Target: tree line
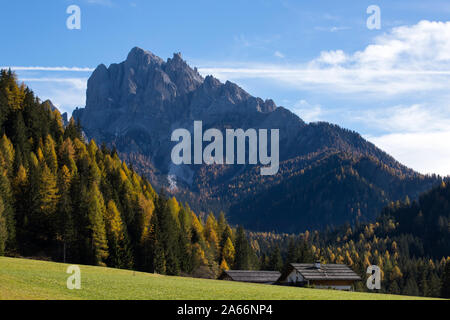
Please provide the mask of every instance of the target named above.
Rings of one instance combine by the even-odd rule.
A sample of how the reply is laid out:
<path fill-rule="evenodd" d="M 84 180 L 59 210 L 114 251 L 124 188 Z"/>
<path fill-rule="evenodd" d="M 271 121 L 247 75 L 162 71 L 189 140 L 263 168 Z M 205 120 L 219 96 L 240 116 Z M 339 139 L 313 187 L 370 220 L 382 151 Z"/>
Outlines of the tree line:
<path fill-rule="evenodd" d="M 260 266 L 267 269 L 283 271 L 289 263 L 311 263 L 319 259 L 322 263 L 347 264 L 364 279 L 356 285 L 355 289 L 359 291 L 367 291 L 365 284 L 367 277 L 366 271 L 368 266 L 375 265 L 381 267 L 382 283 L 381 293 L 450 298 L 450 185 L 443 181 L 441 185 L 424 194 L 416 201 L 411 202 L 407 197 L 403 202 L 393 202 L 383 210 L 375 223 L 357 223 L 353 226 L 349 225 L 323 231 L 306 232 L 296 235 L 268 233 L 250 233 L 251 244 L 261 259 Z"/>

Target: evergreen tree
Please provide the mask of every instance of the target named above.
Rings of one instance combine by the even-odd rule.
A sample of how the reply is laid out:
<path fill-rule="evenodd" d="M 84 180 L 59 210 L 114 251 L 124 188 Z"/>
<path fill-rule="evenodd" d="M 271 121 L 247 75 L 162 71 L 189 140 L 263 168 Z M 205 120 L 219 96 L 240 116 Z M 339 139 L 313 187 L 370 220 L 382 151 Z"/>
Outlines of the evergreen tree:
<path fill-rule="evenodd" d="M 430 292 L 429 296 L 432 297 L 437 297 L 441 296 L 441 282 L 438 276 L 434 273 L 433 273 L 430 278 L 430 282 L 429 280 L 430 286 Z"/>
<path fill-rule="evenodd" d="M 13 167 L 15 156 L 15 151 L 13 145 L 6 135 L 4 134 L 2 138 L 0 140 L 0 151 L 3 157 L 3 165 L 5 169 L 9 173 L 7 174 L 12 175 L 13 171 Z"/>
<path fill-rule="evenodd" d="M 91 250 L 92 264 L 102 266 L 106 266 L 105 262 L 108 255 L 108 247 L 107 243 L 104 219 L 105 211 L 104 203 L 103 198 L 100 192 L 96 183 L 94 183 L 90 189 L 88 199 L 87 208 L 87 212 L 89 220 L 90 242 Z"/>
<path fill-rule="evenodd" d="M 398 285 L 397 281 L 394 280 L 390 285 L 388 292 L 388 293 L 393 294 L 400 294 L 400 289 Z"/>
<path fill-rule="evenodd" d="M 441 297 L 446 298 L 450 298 L 450 259 L 447 259 L 447 261 L 445 265 L 444 270 L 442 277 L 441 293 Z"/>
<path fill-rule="evenodd" d="M 162 275 L 166 274 L 166 262 L 165 257 L 166 257 L 163 246 L 158 242 L 160 241 L 156 241 L 155 246 L 155 250 L 153 262 L 154 268 L 154 272 L 158 274 L 162 274 Z"/>
<path fill-rule="evenodd" d="M 227 225 L 224 229 L 222 233 L 221 234 L 221 238 L 219 246 L 223 251 L 223 249 L 225 245 L 229 238 L 232 242 L 233 238 L 233 232 L 231 228 Z"/>
<path fill-rule="evenodd" d="M 132 258 L 130 252 L 129 245 L 127 240 L 125 228 L 119 211 L 113 200 L 110 200 L 107 205 L 106 214 L 106 226 L 109 250 L 108 265 L 114 267 L 127 269 L 131 268 L 132 264 Z"/>
<path fill-rule="evenodd" d="M 39 209 L 41 210 L 43 217 L 50 218 L 55 212 L 57 207 L 58 199 L 57 177 L 54 175 L 49 168 L 45 163 L 42 171 L 41 178 L 39 189 Z"/>
<path fill-rule="evenodd" d="M 225 259 L 223 259 L 220 265 L 220 268 L 221 272 L 229 270 L 229 267 Z"/>
<path fill-rule="evenodd" d="M 58 166 L 57 157 L 55 149 L 55 143 L 51 136 L 49 134 L 46 138 L 44 148 L 44 155 L 47 165 L 54 174 L 56 174 Z"/>
<path fill-rule="evenodd" d="M 283 268 L 283 260 L 281 254 L 281 252 L 278 246 L 276 246 L 274 251 L 273 251 L 271 256 L 269 260 L 269 266 L 270 270 L 274 271 L 278 271 L 282 272 Z"/>
<path fill-rule="evenodd" d="M 180 271 L 178 256 L 180 252 L 179 243 L 179 229 L 166 199 L 164 193 L 158 197 L 155 211 L 158 216 L 158 223 L 159 231 L 157 235 L 157 245 L 162 247 L 165 257 L 165 267 L 167 275 L 179 275 Z"/>
<path fill-rule="evenodd" d="M 220 212 L 219 217 L 217 224 L 217 233 L 220 237 L 220 241 L 222 244 L 222 236 L 227 226 L 228 226 L 227 221 L 225 215 L 224 211 Z M 223 246 L 220 247 L 223 248 Z M 226 239 L 225 240 L 226 242 Z"/>
<path fill-rule="evenodd" d="M 180 225 L 179 241 L 180 257 L 180 267 L 183 272 L 190 273 L 193 271 L 193 263 L 192 250 L 190 242 L 191 236 L 190 220 L 187 211 L 182 206 L 179 211 L 178 218 Z"/>
<path fill-rule="evenodd" d="M 156 256 L 156 244 L 158 237 L 159 230 L 157 214 L 152 214 L 150 223 L 148 231 L 142 241 L 142 256 L 139 260 L 138 267 L 144 271 L 155 272 L 155 262 L 158 262 Z M 164 263 L 164 273 L 165 271 L 165 261 Z"/>
<path fill-rule="evenodd" d="M 4 216 L 4 207 L 2 198 L 0 196 L 0 256 L 3 256 L 5 253 L 6 246 L 6 242 L 8 237 L 7 232 L 6 220 Z"/>
<path fill-rule="evenodd" d="M 235 256 L 235 249 L 232 242 L 230 238 L 227 238 L 227 239 L 224 246 L 223 245 L 222 254 L 222 261 L 224 261 L 228 264 L 226 265 L 232 265 L 234 264 Z"/>
<path fill-rule="evenodd" d="M 235 251 L 236 251 L 234 268 L 237 270 L 249 270 L 251 266 L 250 263 L 250 251 L 251 249 L 249 245 L 247 237 L 244 230 L 242 226 L 240 226 L 237 231 L 235 247 Z"/>
<path fill-rule="evenodd" d="M 56 212 L 59 199 L 59 193 L 57 185 L 57 178 L 47 165 L 44 162 L 43 167 L 41 172 L 38 190 L 38 211 L 34 217 L 34 224 L 37 228 L 36 231 L 39 232 L 38 237 L 45 242 L 52 241 L 56 232 L 55 228 L 57 219 Z"/>
<path fill-rule="evenodd" d="M 289 241 L 287 256 L 286 258 L 287 258 L 286 264 L 288 265 L 291 263 L 297 263 L 298 261 L 298 252 L 295 240 L 292 237 Z"/>
<path fill-rule="evenodd" d="M 76 237 L 76 230 L 74 225 L 72 201 L 70 193 L 71 191 L 71 182 L 72 176 L 68 168 L 64 165 L 59 172 L 58 181 L 59 196 L 57 214 L 57 234 L 56 239 L 62 243 L 63 262 L 66 262 L 67 258 L 72 259 L 70 255 L 70 250 L 74 244 Z"/>
<path fill-rule="evenodd" d="M 216 231 L 217 222 L 212 213 L 210 213 L 207 218 L 206 223 L 204 229 L 204 236 L 205 238 L 208 242 L 213 252 L 214 257 L 217 258 L 219 253 L 219 240 Z"/>
<path fill-rule="evenodd" d="M 3 201 L 3 217 L 5 220 L 7 238 L 6 243 L 6 251 L 13 251 L 16 246 L 16 224 L 15 215 L 13 207 L 13 196 L 11 188 L 11 184 L 8 178 L 8 173 L 4 166 L 4 159 L 0 151 L 0 196 Z"/>

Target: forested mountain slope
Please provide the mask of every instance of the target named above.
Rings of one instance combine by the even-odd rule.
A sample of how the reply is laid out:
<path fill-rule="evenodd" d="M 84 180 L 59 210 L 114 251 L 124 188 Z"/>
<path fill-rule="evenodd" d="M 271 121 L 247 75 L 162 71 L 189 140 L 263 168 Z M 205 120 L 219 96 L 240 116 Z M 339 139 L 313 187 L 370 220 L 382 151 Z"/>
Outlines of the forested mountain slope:
<path fill-rule="evenodd" d="M 416 201 L 405 200 L 390 203 L 373 223 L 358 223 L 354 226 L 342 226 L 335 229 L 329 228 L 323 231 L 307 231 L 298 235 L 263 233 L 250 233 L 253 248 L 261 258 L 261 268 L 270 270 L 283 269 L 284 265 L 294 262 L 313 262 L 318 259 L 325 263 L 343 263 L 348 265 L 364 279 L 367 278 L 366 270 L 369 265 L 378 265 L 382 272 L 382 291 L 397 294 L 450 297 L 450 186 L 446 182 L 425 193 Z M 364 281 L 358 284 L 357 290 L 367 290 Z"/>

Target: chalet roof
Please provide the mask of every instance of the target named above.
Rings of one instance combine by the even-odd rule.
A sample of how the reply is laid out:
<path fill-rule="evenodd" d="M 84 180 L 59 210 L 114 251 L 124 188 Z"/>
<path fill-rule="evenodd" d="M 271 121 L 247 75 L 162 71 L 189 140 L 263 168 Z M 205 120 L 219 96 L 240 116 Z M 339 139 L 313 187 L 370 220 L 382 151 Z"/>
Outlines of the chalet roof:
<path fill-rule="evenodd" d="M 274 283 L 281 277 L 281 273 L 277 271 L 260 271 L 238 270 L 229 270 L 224 272 L 220 278 L 223 279 L 225 275 L 229 276 L 232 280 L 241 282 L 262 283 Z"/>
<path fill-rule="evenodd" d="M 295 269 L 307 280 L 349 280 L 358 281 L 362 279 L 351 269 L 347 265 L 339 264 L 322 264 L 319 269 L 313 264 L 296 264 L 294 263 L 290 265 Z"/>

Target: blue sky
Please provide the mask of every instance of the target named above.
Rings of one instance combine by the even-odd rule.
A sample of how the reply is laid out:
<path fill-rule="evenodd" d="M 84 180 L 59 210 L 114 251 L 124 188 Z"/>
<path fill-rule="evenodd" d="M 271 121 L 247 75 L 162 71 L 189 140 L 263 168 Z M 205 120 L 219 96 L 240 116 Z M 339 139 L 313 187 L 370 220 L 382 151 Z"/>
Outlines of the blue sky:
<path fill-rule="evenodd" d="M 407 165 L 423 173 L 450 174 L 450 84 L 450 1 L 377 1 L 351 0 L 331 1 L 263 1 L 253 0 L 229 1 L 83 0 L 18 0 L 2 2 L 0 66 L 14 66 L 17 73 L 42 99 L 50 98 L 62 111 L 71 112 L 75 107 L 84 105 L 86 82 L 91 72 L 97 65 L 123 61 L 132 47 L 139 46 L 165 59 L 180 51 L 191 66 L 197 66 L 203 74 L 212 74 L 222 80 L 234 81 L 255 96 L 274 99 L 277 104 L 287 107 L 307 121 L 329 121 L 357 131 Z M 67 30 L 67 7 L 73 3 L 81 8 L 81 30 Z M 378 5 L 381 10 L 381 30 L 369 30 L 366 25 L 368 5 Z"/>

